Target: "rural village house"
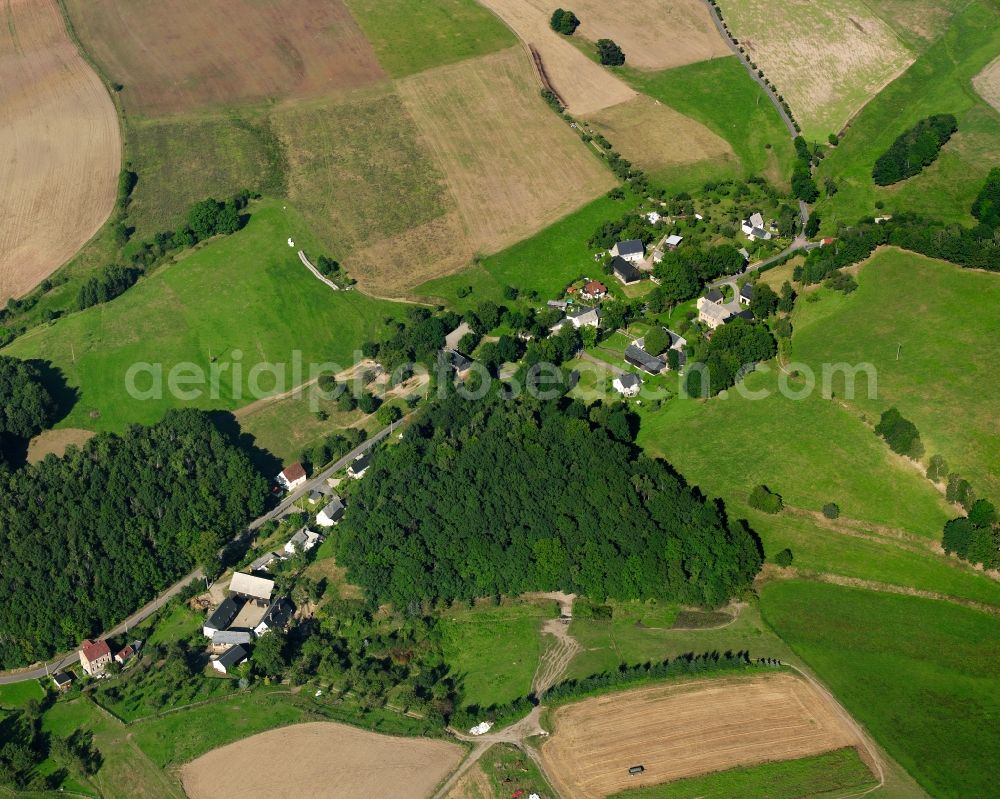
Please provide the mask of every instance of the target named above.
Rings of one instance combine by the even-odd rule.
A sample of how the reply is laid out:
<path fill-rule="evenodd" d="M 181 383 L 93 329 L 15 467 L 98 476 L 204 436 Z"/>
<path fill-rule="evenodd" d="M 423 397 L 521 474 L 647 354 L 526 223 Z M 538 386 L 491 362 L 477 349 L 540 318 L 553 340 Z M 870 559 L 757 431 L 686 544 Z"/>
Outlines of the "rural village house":
<path fill-rule="evenodd" d="M 228 649 L 221 655 L 211 661 L 213 669 L 223 674 L 227 674 L 231 670 L 247 660 L 248 655 L 247 650 L 240 645 L 235 645 Z"/>
<path fill-rule="evenodd" d="M 641 279 L 641 272 L 631 263 L 620 257 L 616 257 L 612 262 L 612 270 L 615 277 L 624 285 L 628 285 L 637 282 Z"/>
<path fill-rule="evenodd" d="M 338 495 L 334 494 L 329 502 L 317 515 L 316 520 L 318 525 L 325 527 L 336 525 L 343 516 L 345 512 L 345 507 L 342 500 Z"/>
<path fill-rule="evenodd" d="M 109 645 L 105 640 L 92 641 L 88 639 L 83 641 L 79 653 L 79 657 L 82 668 L 87 675 L 94 677 L 102 675 L 107 667 L 113 661 Z"/>
<path fill-rule="evenodd" d="M 270 601 L 274 586 L 274 581 L 269 579 L 240 572 L 235 572 L 231 579 L 229 587 L 230 598 L 236 597 L 261 603 L 266 603 Z"/>
<path fill-rule="evenodd" d="M 740 290 L 737 298 L 740 304 L 746 306 L 750 306 L 753 298 L 754 289 L 752 284 L 746 283 Z"/>
<path fill-rule="evenodd" d="M 760 212 L 755 212 L 748 218 L 742 221 L 741 226 L 742 232 L 752 241 L 757 239 L 768 240 L 772 239 L 772 234 L 765 229 L 765 225 L 763 217 Z"/>
<path fill-rule="evenodd" d="M 293 490 L 306 482 L 306 473 L 301 463 L 294 463 L 280 472 L 276 479 L 276 483 L 287 491 Z"/>
<path fill-rule="evenodd" d="M 294 555 L 298 552 L 305 552 L 310 550 L 322 541 L 322 537 L 317 533 L 304 527 L 296 532 L 284 546 L 284 552 L 290 555 Z"/>
<path fill-rule="evenodd" d="M 666 362 L 660 358 L 651 355 L 636 344 L 628 344 L 624 351 L 624 358 L 626 362 L 642 370 L 651 375 L 656 375 L 662 373 L 666 368 Z"/>
<path fill-rule="evenodd" d="M 705 296 L 699 298 L 697 302 L 698 320 L 713 330 L 724 324 L 732 315 L 732 311 L 725 306 Z"/>
<path fill-rule="evenodd" d="M 296 610 L 288 598 L 282 597 L 276 600 L 268 609 L 254 630 L 254 634 L 259 637 L 272 630 L 284 630 L 290 622 Z"/>
<path fill-rule="evenodd" d="M 65 692 L 69 690 L 73 681 L 73 676 L 71 672 L 60 672 L 52 675 L 52 681 L 56 689 L 61 692 Z"/>
<path fill-rule="evenodd" d="M 624 373 L 614 378 L 612 384 L 614 389 L 626 397 L 634 397 L 639 393 L 642 383 L 641 379 L 636 375 L 632 373 Z"/>
<path fill-rule="evenodd" d="M 633 239 L 616 243 L 611 250 L 611 254 L 632 263 L 636 263 L 643 260 L 645 252 L 645 247 L 642 241 Z"/>
<path fill-rule="evenodd" d="M 372 455 L 371 449 L 357 457 L 347 470 L 347 475 L 353 479 L 361 479 L 367 471 L 369 467 Z"/>
<path fill-rule="evenodd" d="M 584 285 L 580 295 L 583 299 L 592 300 L 598 300 L 604 298 L 608 292 L 607 287 L 602 283 L 596 280 L 591 280 Z"/>

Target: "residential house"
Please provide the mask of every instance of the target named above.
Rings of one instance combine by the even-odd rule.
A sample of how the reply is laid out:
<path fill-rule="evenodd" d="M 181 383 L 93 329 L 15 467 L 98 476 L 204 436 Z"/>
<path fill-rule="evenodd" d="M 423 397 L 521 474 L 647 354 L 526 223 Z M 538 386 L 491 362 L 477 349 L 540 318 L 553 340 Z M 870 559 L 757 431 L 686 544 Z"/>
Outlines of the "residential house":
<path fill-rule="evenodd" d="M 631 263 L 620 257 L 615 257 L 611 265 L 614 276 L 624 285 L 629 285 L 638 281 L 641 279 L 641 272 Z"/>
<path fill-rule="evenodd" d="M 607 295 L 608 291 L 607 287 L 601 282 L 595 280 L 591 280 L 584 285 L 580 295 L 583 299 L 592 300 L 598 300 L 603 298 Z"/>
<path fill-rule="evenodd" d="M 112 657 L 109 645 L 105 640 L 92 641 L 87 639 L 82 642 L 79 657 L 81 665 L 85 673 L 92 677 L 97 677 L 103 674 L 108 666 L 112 661 Z"/>
<path fill-rule="evenodd" d="M 276 479 L 276 483 L 287 491 L 291 491 L 306 482 L 306 473 L 301 463 L 294 463 L 280 472 Z"/>
<path fill-rule="evenodd" d="M 203 626 L 203 634 L 211 640 L 219 632 L 228 629 L 238 615 L 245 603 L 227 596 L 207 619 Z"/>
<path fill-rule="evenodd" d="M 296 610 L 288 598 L 282 597 L 278 599 L 270 606 L 258 625 L 254 629 L 254 633 L 259 637 L 272 630 L 284 630 L 290 622 Z"/>
<path fill-rule="evenodd" d="M 464 336 L 473 331 L 467 322 L 461 322 L 456 328 L 446 335 L 444 348 L 447 350 L 457 350 L 460 342 Z"/>
<path fill-rule="evenodd" d="M 683 240 L 682 236 L 676 234 L 668 235 L 664 241 L 665 246 L 670 250 L 675 250 L 680 244 Z"/>
<path fill-rule="evenodd" d="M 748 239 L 752 241 L 757 239 L 768 240 L 772 239 L 772 234 L 766 229 L 763 217 L 759 212 L 755 212 L 741 222 L 741 229 Z"/>
<path fill-rule="evenodd" d="M 721 305 L 725 297 L 719 288 L 712 288 L 706 293 L 705 298 L 709 301 Z"/>
<path fill-rule="evenodd" d="M 235 629 L 223 630 L 216 633 L 211 640 L 213 647 L 218 646 L 229 646 L 249 644 L 253 641 L 253 635 L 249 629 Z"/>
<path fill-rule="evenodd" d="M 372 450 L 369 449 L 357 457 L 349 466 L 347 470 L 347 475 L 353 479 L 361 479 L 369 468 L 372 456 Z"/>
<path fill-rule="evenodd" d="M 633 397 L 637 395 L 641 389 L 642 381 L 637 375 L 628 372 L 615 377 L 612 383 L 614 389 L 624 396 L 629 397 Z"/>
<path fill-rule="evenodd" d="M 320 502 L 324 497 L 324 493 L 318 490 L 312 490 L 308 496 L 308 502 L 314 505 Z"/>
<path fill-rule="evenodd" d="M 282 556 L 276 552 L 270 551 L 252 561 L 249 568 L 251 572 L 267 571 L 270 564 L 277 560 L 281 560 Z"/>
<path fill-rule="evenodd" d="M 642 241 L 633 239 L 616 243 L 611 250 L 611 254 L 632 263 L 636 263 L 643 260 L 645 253 L 645 247 Z"/>
<path fill-rule="evenodd" d="M 240 572 L 234 572 L 229 585 L 229 593 L 231 598 L 235 597 L 266 604 L 270 601 L 274 586 L 274 581 L 269 579 Z"/>
<path fill-rule="evenodd" d="M 746 283 L 741 288 L 737 297 L 739 304 L 746 306 L 750 306 L 753 298 L 754 288 L 752 283 Z"/>
<path fill-rule="evenodd" d="M 456 350 L 443 350 L 443 352 L 446 366 L 452 368 L 455 372 L 458 378 L 464 380 L 470 372 L 474 361 Z"/>
<path fill-rule="evenodd" d="M 629 344 L 625 349 L 624 354 L 624 358 L 626 362 L 652 375 L 656 375 L 662 373 L 666 367 L 666 363 L 660 358 L 651 355 L 636 344 Z"/>
<path fill-rule="evenodd" d="M 123 665 L 137 656 L 142 645 L 141 641 L 136 640 L 127 644 L 115 654 L 114 659 L 118 664 Z"/>
<path fill-rule="evenodd" d="M 317 533 L 304 527 L 296 532 L 284 546 L 284 552 L 289 555 L 293 555 L 297 552 L 305 552 L 310 550 L 322 541 L 322 537 Z"/>
<path fill-rule="evenodd" d="M 740 319 L 751 322 L 754 320 L 753 312 L 746 308 L 737 312 L 731 312 L 729 317 L 724 320 L 724 324 L 728 324 Z"/>
<path fill-rule="evenodd" d="M 556 332 L 566 324 L 570 324 L 576 329 L 588 326 L 596 328 L 600 327 L 601 312 L 599 308 L 595 308 L 580 306 L 570 311 L 565 318 L 558 323 L 551 329 Z"/>
<path fill-rule="evenodd" d="M 713 330 L 725 323 L 732 313 L 726 306 L 717 303 L 705 297 L 700 297 L 697 302 L 698 317 L 699 321 L 703 323 Z"/>
<path fill-rule="evenodd" d="M 336 525 L 343 516 L 345 511 L 345 507 L 342 500 L 338 495 L 334 494 L 329 502 L 317 515 L 316 521 L 319 526 L 328 527 Z"/>
<path fill-rule="evenodd" d="M 73 676 L 71 672 L 60 672 L 52 675 L 52 681 L 56 689 L 61 692 L 65 692 L 69 690 L 73 681 Z"/>
<path fill-rule="evenodd" d="M 248 654 L 247 650 L 241 645 L 235 645 L 218 657 L 211 661 L 213 669 L 221 673 L 226 674 L 231 670 L 247 660 Z"/>

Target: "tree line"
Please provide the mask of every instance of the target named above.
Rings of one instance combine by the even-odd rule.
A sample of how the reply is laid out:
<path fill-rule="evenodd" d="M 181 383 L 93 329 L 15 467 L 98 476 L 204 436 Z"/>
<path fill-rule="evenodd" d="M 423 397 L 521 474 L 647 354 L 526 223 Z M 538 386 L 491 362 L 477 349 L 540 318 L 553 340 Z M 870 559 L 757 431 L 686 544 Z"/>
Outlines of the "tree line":
<path fill-rule="evenodd" d="M 938 114 L 922 119 L 898 136 L 888 150 L 877 159 L 873 167 L 872 176 L 875 183 L 882 186 L 890 185 L 916 175 L 936 160 L 941 149 L 958 129 L 956 118 L 950 114 Z"/>
<path fill-rule="evenodd" d="M 757 538 L 741 523 L 728 521 L 720 508 L 697 495 L 665 462 L 647 457 L 633 445 L 636 423 L 623 406 L 593 406 L 569 400 L 501 399 L 496 388 L 484 399 L 474 400 L 453 396 L 432 404 L 414 421 L 401 443 L 376 455 L 370 476 L 357 487 L 337 537 L 338 558 L 374 604 L 451 600 L 561 588 L 601 600 L 654 598 L 717 606 L 747 588 L 761 565 Z"/>
<path fill-rule="evenodd" d="M 94 745 L 92 733 L 80 729 L 74 730 L 68 737 L 60 737 L 42 730 L 42 707 L 37 700 L 31 699 L 21 708 L 8 713 L 0 720 L 0 785 L 19 790 L 29 789 L 38 791 L 59 789 L 69 773 L 81 780 L 96 773 L 104 759 Z M 39 773 L 38 768 L 50 756 L 60 767 L 44 775 Z"/>
<path fill-rule="evenodd" d="M 205 413 L 193 410 L 171 410 L 153 427 L 131 426 L 120 435 L 101 433 L 81 448 L 71 447 L 63 458 L 49 456 L 39 463 L 14 470 L 0 470 L 0 489 L 5 497 L 0 514 L 0 644 L 0 667 L 22 666 L 77 645 L 82 638 L 96 634 L 118 622 L 194 566 L 214 559 L 222 543 L 263 511 L 268 485 L 243 453 L 219 432 Z"/>

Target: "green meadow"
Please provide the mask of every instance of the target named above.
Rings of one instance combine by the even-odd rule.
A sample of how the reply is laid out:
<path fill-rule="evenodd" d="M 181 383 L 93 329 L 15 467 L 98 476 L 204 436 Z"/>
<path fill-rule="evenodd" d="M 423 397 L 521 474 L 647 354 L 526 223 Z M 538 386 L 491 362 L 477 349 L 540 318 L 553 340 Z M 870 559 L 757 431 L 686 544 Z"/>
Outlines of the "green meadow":
<path fill-rule="evenodd" d="M 38 358 L 53 362 L 80 396 L 61 426 L 117 431 L 129 423 L 154 423 L 168 407 L 190 406 L 208 409 L 233 409 L 252 401 L 254 384 L 267 394 L 277 382 L 270 370 L 252 372 L 258 363 L 285 364 L 285 389 L 308 380 L 308 364 L 331 361 L 345 368 L 354 362 L 357 348 L 380 329 L 385 317 L 395 314 L 399 306 L 354 292 L 335 292 L 314 278 L 298 260 L 295 249 L 302 247 L 314 255 L 320 250 L 296 210 L 275 200 L 253 204 L 248 227 L 232 236 L 214 239 L 162 267 L 118 298 L 35 329 L 14 342 L 5 352 L 23 358 Z M 135 399 L 126 392 L 126 374 L 134 363 L 162 364 L 162 396 Z M 168 390 L 170 370 L 180 363 L 191 363 L 206 375 L 218 373 L 218 397 L 213 399 L 211 387 L 177 387 L 202 393 L 192 398 Z M 153 388 L 155 366 L 134 381 L 141 390 Z M 305 373 L 296 376 L 292 364 L 295 352 L 301 353 Z M 231 367 L 222 364 L 240 364 L 242 377 L 234 381 Z M 292 236 L 297 248 L 289 248 L 285 240 Z"/>
<path fill-rule="evenodd" d="M 495 607 L 479 606 L 471 608 L 452 607 L 442 614 L 440 625 L 445 660 L 462 687 L 462 701 L 467 705 L 488 706 L 505 703 L 529 693 L 542 650 L 543 643 L 540 631 L 543 622 L 558 615 L 553 604 L 516 603 Z"/>
<path fill-rule="evenodd" d="M 818 302 L 799 302 L 796 313 L 793 358 L 814 366 L 826 362 L 871 363 L 878 372 L 878 398 L 872 399 L 863 391 L 845 401 L 874 421 L 883 410 L 894 405 L 917 425 L 929 456 L 942 453 L 951 469 L 967 477 L 979 493 L 1000 501 L 1000 436 L 997 432 L 996 396 L 1000 389 L 1000 377 L 992 364 L 1000 353 L 1000 315 L 989 312 L 1000 303 L 1000 275 L 962 269 L 952 264 L 893 249 L 879 251 L 858 273 L 859 289 L 848 296 L 821 289 Z M 843 380 L 833 385 L 837 397 L 844 397 Z"/>
<path fill-rule="evenodd" d="M 1000 661 L 1000 619 L 945 602 L 807 582 L 790 581 L 766 584 L 761 594 L 764 619 L 782 636 L 897 762 L 913 775 L 931 795 L 943 799 L 996 796 L 996 764 L 1000 758 Z"/>
<path fill-rule="evenodd" d="M 612 799 L 713 799 L 800 799 L 853 789 L 862 790 L 876 785 L 872 774 L 853 748 L 845 748 L 810 757 L 766 763 L 750 767 L 733 769 L 650 787 L 627 790 L 613 795 Z"/>
<path fill-rule="evenodd" d="M 513 34 L 494 14 L 470 0 L 347 0 L 347 4 L 373 47 L 380 64 L 394 79 L 414 74 L 430 68 L 494 52 L 518 43 Z"/>
<path fill-rule="evenodd" d="M 477 305 L 484 300 L 503 302 L 503 288 L 509 285 L 518 287 L 522 293 L 537 292 L 540 301 L 561 296 L 567 285 L 583 275 L 597 276 L 603 271 L 593 258 L 594 252 L 587 247 L 587 241 L 604 222 L 618 219 L 634 206 L 634 198 L 627 194 L 625 200 L 615 200 L 602 196 L 533 236 L 498 253 L 478 260 L 476 264 L 461 273 L 427 282 L 413 291 L 417 295 L 443 299 L 460 311 Z"/>
<path fill-rule="evenodd" d="M 622 70 L 622 75 L 636 89 L 700 122 L 730 143 L 741 162 L 743 176 L 764 175 L 778 185 L 787 186 L 795 155 L 789 134 L 763 90 L 754 82 L 735 56 L 726 56 L 659 72 L 643 72 L 636 70 Z"/>
<path fill-rule="evenodd" d="M 835 232 L 837 224 L 856 222 L 860 217 L 877 214 L 876 201 L 884 203 L 884 213 L 911 211 L 945 220 L 973 224 L 968 210 L 990 168 L 996 164 L 995 154 L 1000 146 L 1000 116 L 977 95 L 970 80 L 1000 52 L 1000 10 L 984 0 L 975 0 L 954 16 L 944 33 L 907 70 L 867 104 L 850 125 L 837 148 L 832 149 L 817 170 L 817 183 L 822 189 L 825 177 L 834 178 L 839 192 L 818 202 L 816 209 L 826 231 Z M 958 133 L 945 145 L 937 161 L 917 176 L 885 188 L 876 187 L 870 174 L 875 160 L 888 149 L 896 137 L 920 119 L 936 113 L 954 113 L 958 122 Z"/>

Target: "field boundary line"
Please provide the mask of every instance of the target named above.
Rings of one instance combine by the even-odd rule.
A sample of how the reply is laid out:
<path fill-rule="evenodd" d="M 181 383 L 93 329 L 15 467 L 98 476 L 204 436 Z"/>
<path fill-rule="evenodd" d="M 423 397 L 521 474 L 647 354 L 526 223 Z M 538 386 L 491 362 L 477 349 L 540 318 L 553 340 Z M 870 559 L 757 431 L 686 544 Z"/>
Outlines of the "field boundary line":
<path fill-rule="evenodd" d="M 311 263 L 302 249 L 298 249 L 298 255 L 299 259 L 316 278 L 335 291 L 341 291 L 342 289 L 337 285 L 320 273 L 318 269 Z"/>

